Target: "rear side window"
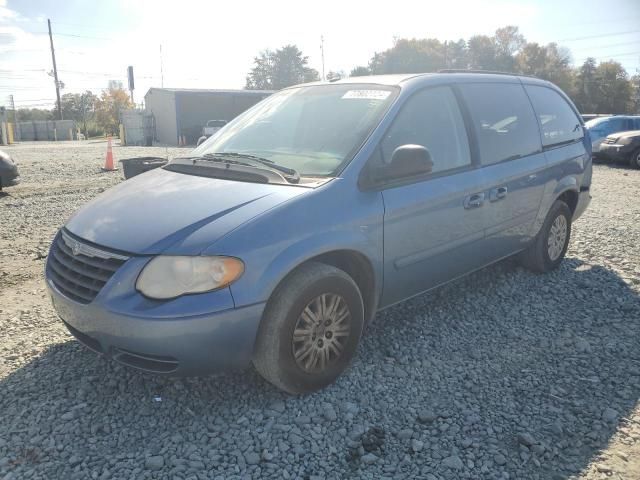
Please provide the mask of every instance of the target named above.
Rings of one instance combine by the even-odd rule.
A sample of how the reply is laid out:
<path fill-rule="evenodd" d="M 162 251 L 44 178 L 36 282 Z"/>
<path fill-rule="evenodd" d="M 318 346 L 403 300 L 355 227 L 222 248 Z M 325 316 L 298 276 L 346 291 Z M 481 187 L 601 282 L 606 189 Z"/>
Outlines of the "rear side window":
<path fill-rule="evenodd" d="M 530 98 L 539 121 L 542 134 L 542 142 L 545 147 L 573 141 L 577 140 L 583 137 L 583 130 L 581 126 L 579 118 L 564 98 L 558 93 L 550 88 L 538 86 L 527 85 L 525 88 Z"/>
<path fill-rule="evenodd" d="M 436 173 L 466 166 L 471 163 L 468 141 L 464 124 L 455 96 L 449 87 L 436 87 L 423 90 L 410 97 L 397 116 L 381 143 L 382 162 L 390 163 L 392 154 L 397 147 L 408 144 L 422 145 L 428 149 L 434 164 L 432 173 Z"/>
<path fill-rule="evenodd" d="M 478 141 L 482 164 L 487 165 L 517 158 L 538 152 L 541 148 L 536 119 L 527 95 L 521 85 L 517 84 L 495 83 L 461 85 L 463 96 L 469 108 Z"/>

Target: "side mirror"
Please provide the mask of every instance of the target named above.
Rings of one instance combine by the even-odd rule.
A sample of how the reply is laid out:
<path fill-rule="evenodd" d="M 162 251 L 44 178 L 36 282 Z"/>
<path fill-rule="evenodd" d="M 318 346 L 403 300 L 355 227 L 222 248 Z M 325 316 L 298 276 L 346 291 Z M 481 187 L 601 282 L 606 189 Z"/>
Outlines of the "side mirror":
<path fill-rule="evenodd" d="M 426 147 L 419 145 L 411 144 L 407 144 L 398 147 L 393 151 L 390 163 L 379 168 L 375 175 L 377 180 L 394 180 L 431 173 L 433 167 L 433 163 L 430 153 Z"/>

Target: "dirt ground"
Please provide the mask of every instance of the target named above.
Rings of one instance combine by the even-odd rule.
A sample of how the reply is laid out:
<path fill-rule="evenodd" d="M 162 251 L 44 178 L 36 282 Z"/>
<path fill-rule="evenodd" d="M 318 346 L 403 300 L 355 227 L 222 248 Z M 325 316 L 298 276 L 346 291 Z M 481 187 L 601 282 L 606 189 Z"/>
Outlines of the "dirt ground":
<path fill-rule="evenodd" d="M 18 163 L 23 183 L 0 194 L 0 389 L 0 396 L 33 394 L 38 385 L 29 383 L 30 374 L 17 377 L 13 375 L 56 346 L 73 341 L 55 314 L 44 286 L 43 271 L 50 242 L 57 231 L 73 212 L 96 195 L 123 180 L 121 172 L 102 172 L 106 147 L 104 141 L 28 143 L 11 146 L 5 149 Z M 637 299 L 640 289 L 640 171 L 608 165 L 596 165 L 594 171 L 593 200 L 590 208 L 575 225 L 568 257 L 585 266 L 576 268 L 605 268 L 617 275 L 616 282 L 629 293 L 625 299 L 616 293 L 610 297 L 611 311 L 622 312 L 630 335 L 635 336 L 640 319 Z M 594 420 L 589 432 L 602 440 L 603 447 L 591 452 L 590 457 L 571 478 L 590 479 L 606 478 L 640 480 L 640 338 L 625 338 L 623 334 L 614 338 L 628 342 L 620 352 L 626 357 L 616 365 L 624 371 L 625 383 L 616 385 L 623 404 L 632 406 L 624 411 L 611 413 L 612 429 L 606 431 L 607 411 L 602 413 L 603 418 Z M 36 465 L 39 460 L 29 457 L 29 450 L 21 449 L 21 459 L 11 448 L 12 435 L 28 434 L 37 423 L 48 419 L 32 415 L 26 427 L 20 414 L 29 415 L 30 405 L 25 404 L 8 418 L 0 410 L 0 474 L 8 472 L 4 478 L 26 478 L 29 465 L 45 479 L 47 472 L 64 471 Z M 173 156 L 183 150 L 176 148 L 115 147 L 116 160 L 138 156 Z M 527 478 L 570 478 L 565 474 L 540 473 Z M 549 394 L 557 400 L 560 407 L 567 402 L 561 389 Z M 580 354 L 589 355 L 591 346 L 574 343 Z M 23 465 L 16 477 L 9 477 L 11 465 Z M 603 337 L 602 344 L 609 352 L 617 347 Z M 580 380 L 587 386 L 602 381 L 591 377 Z M 36 396 L 45 404 L 48 400 L 48 392 L 44 390 Z M 615 328 L 625 328 L 624 322 L 616 321 Z M 3 385 L 2 380 L 13 376 L 14 380 Z M 56 401 L 63 404 L 65 399 L 58 394 Z M 57 465 L 55 456 L 46 461 Z M 46 369 L 48 364 L 42 363 L 38 369 Z M 83 376 L 83 372 L 73 372 L 76 377 Z M 16 384 L 15 378 L 20 378 L 23 385 Z M 443 474 L 441 478 L 457 478 Z M 404 313 L 401 306 L 396 315 Z"/>

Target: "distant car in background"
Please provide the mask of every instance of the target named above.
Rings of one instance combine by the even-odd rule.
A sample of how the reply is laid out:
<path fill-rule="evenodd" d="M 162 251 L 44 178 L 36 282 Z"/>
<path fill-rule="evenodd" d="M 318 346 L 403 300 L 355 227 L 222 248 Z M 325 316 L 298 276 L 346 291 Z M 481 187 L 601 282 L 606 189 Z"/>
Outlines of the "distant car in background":
<path fill-rule="evenodd" d="M 202 132 L 202 136 L 197 140 L 197 146 L 198 146 L 215 133 L 227 124 L 227 120 L 208 120 Z"/>
<path fill-rule="evenodd" d="M 600 146 L 600 156 L 604 159 L 622 163 L 626 163 L 635 168 L 640 168 L 640 129 L 631 131 L 614 133 L 608 136 Z"/>
<path fill-rule="evenodd" d="M 636 130 L 640 130 L 640 116 L 617 116 L 602 117 L 596 118 L 585 123 L 585 127 L 588 129 L 592 144 L 592 152 L 594 156 L 598 157 L 600 152 L 600 147 L 604 140 L 610 135 L 617 132 Z"/>
<path fill-rule="evenodd" d="M 6 153 L 0 150 L 0 192 L 4 186 L 5 187 L 14 186 L 20 182 L 20 178 L 17 166 L 10 156 Z"/>

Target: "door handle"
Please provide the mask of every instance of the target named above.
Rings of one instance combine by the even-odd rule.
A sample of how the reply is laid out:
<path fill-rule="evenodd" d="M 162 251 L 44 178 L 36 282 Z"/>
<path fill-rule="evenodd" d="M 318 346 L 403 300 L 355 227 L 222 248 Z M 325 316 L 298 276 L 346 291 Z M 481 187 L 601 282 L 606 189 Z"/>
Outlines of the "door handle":
<path fill-rule="evenodd" d="M 481 207 L 484 203 L 485 197 L 485 193 L 478 193 L 465 197 L 463 204 L 465 209 L 471 209 Z"/>
<path fill-rule="evenodd" d="M 493 202 L 503 199 L 507 196 L 508 190 L 506 186 L 500 186 L 502 187 L 497 187 L 491 190 L 490 193 L 490 201 Z"/>

